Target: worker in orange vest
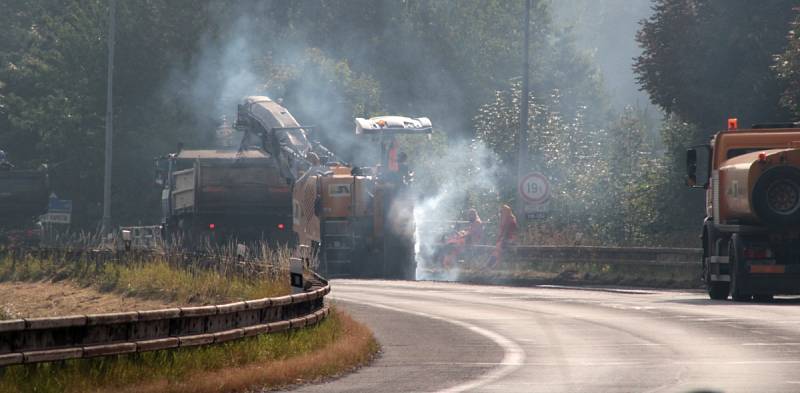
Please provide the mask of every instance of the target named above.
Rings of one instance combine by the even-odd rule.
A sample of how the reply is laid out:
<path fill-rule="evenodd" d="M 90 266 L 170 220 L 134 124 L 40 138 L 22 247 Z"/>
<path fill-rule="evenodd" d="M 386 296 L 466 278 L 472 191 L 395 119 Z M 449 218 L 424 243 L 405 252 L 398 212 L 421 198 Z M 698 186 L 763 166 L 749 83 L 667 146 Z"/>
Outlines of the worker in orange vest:
<path fill-rule="evenodd" d="M 469 222 L 469 227 L 465 230 L 459 231 L 446 240 L 445 246 L 448 250 L 442 259 L 442 267 L 446 269 L 452 268 L 458 259 L 468 246 L 479 244 L 483 237 L 483 224 L 476 210 L 470 208 L 467 213 L 467 218 Z"/>
<path fill-rule="evenodd" d="M 516 237 L 518 229 L 517 221 L 510 206 L 503 204 L 500 209 L 500 220 L 499 227 L 495 249 L 490 256 L 486 267 L 494 268 L 497 267 L 501 260 L 503 252 L 516 241 Z"/>

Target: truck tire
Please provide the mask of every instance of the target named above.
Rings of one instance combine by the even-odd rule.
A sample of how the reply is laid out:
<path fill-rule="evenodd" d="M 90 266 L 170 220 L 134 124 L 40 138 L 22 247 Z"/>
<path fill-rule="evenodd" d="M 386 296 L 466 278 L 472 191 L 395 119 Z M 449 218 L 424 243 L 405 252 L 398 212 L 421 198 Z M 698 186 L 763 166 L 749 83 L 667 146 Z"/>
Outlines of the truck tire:
<path fill-rule="evenodd" d="M 731 239 L 729 247 L 730 275 L 730 295 L 732 300 L 737 302 L 748 301 L 750 300 L 752 295 L 744 291 L 744 282 L 746 279 L 746 275 L 743 257 L 743 241 L 739 234 L 734 234 Z"/>
<path fill-rule="evenodd" d="M 727 282 L 713 281 L 713 282 L 707 280 L 706 285 L 708 294 L 710 299 L 715 300 L 727 300 L 730 289 L 730 284 Z"/>
<path fill-rule="evenodd" d="M 758 178 L 752 192 L 752 199 L 753 209 L 757 216 L 766 224 L 772 226 L 781 226 L 794 225 L 800 223 L 800 169 L 784 165 L 771 168 L 766 171 Z"/>

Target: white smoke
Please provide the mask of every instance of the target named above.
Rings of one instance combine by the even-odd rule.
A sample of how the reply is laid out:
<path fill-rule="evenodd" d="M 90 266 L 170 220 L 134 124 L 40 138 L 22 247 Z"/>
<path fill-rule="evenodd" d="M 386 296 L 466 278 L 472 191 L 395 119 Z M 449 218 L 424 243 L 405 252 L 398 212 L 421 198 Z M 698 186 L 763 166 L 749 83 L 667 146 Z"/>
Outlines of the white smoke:
<path fill-rule="evenodd" d="M 416 197 L 414 216 L 416 224 L 415 247 L 417 266 L 417 279 L 436 279 L 453 281 L 458 279 L 460 267 L 456 264 L 446 271 L 441 269 L 440 260 L 433 260 L 436 249 L 441 246 L 442 236 L 451 232 L 447 223 L 465 219 L 464 215 L 469 208 L 476 208 L 483 217 L 488 217 L 494 214 L 499 206 L 498 187 L 497 181 L 500 169 L 497 156 L 480 141 L 461 141 L 447 144 L 438 153 L 432 150 L 415 152 L 420 161 L 416 164 L 418 182 L 415 187 Z M 440 271 L 442 274 L 431 274 L 431 270 Z M 412 167 L 415 162 L 412 156 Z"/>

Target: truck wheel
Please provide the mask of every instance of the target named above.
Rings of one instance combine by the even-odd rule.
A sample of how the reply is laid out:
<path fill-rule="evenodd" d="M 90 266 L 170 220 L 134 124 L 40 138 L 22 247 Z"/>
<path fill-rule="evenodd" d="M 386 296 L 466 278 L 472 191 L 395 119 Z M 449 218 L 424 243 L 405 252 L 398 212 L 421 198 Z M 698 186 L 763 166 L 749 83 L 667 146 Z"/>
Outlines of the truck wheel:
<path fill-rule="evenodd" d="M 794 225 L 800 222 L 800 169 L 788 166 L 777 166 L 765 171 L 756 182 L 752 192 L 752 202 L 753 208 L 758 217 L 768 225 L 779 226 Z"/>
<path fill-rule="evenodd" d="M 734 234 L 731 239 L 729 249 L 730 273 L 730 295 L 732 300 L 738 302 L 750 300 L 751 295 L 744 291 L 744 285 L 745 275 L 742 251 L 743 249 L 742 240 L 738 234 Z"/>
<path fill-rule="evenodd" d="M 706 284 L 709 297 L 713 300 L 726 300 L 728 296 L 730 290 L 730 286 L 728 282 L 711 281 L 707 281 Z"/>

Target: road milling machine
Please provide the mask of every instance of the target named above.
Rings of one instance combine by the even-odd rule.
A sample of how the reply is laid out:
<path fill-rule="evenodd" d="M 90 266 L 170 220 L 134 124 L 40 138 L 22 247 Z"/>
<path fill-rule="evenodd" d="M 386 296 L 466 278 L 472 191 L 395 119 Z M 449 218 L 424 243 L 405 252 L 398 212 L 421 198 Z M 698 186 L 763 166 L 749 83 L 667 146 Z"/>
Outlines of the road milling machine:
<path fill-rule="evenodd" d="M 394 141 L 396 135 L 429 135 L 433 129 L 428 118 L 412 118 L 397 116 L 385 116 L 367 119 L 356 118 L 356 135 L 364 137 L 371 137 L 381 144 L 381 164 L 374 167 L 362 168 L 346 165 L 315 165 L 296 182 L 293 193 L 293 227 L 298 241 L 301 258 L 309 258 L 317 262 L 320 273 L 327 277 L 369 277 L 414 279 L 416 270 L 414 247 L 414 203 L 409 187 L 411 174 L 406 166 L 403 152 L 398 152 Z"/>
<path fill-rule="evenodd" d="M 730 119 L 728 129 L 717 133 L 707 145 L 695 146 L 687 151 L 687 182 L 690 186 L 706 189 L 706 210 L 702 233 L 703 257 L 703 276 L 710 299 L 725 299 L 730 295 L 734 301 L 767 300 L 778 294 L 800 294 L 800 123 L 780 123 L 755 125 L 748 129 L 738 129 L 737 119 Z"/>
<path fill-rule="evenodd" d="M 311 128 L 300 125 L 287 109 L 269 98 L 262 96 L 249 96 L 238 107 L 235 126 L 242 138 L 239 146 L 220 149 L 190 150 L 179 147 L 178 151 L 156 160 L 156 183 L 162 188 L 162 224 L 165 240 L 170 241 L 180 238 L 183 247 L 196 248 L 211 243 L 267 241 L 271 243 L 290 243 L 292 239 L 291 224 L 291 192 L 293 183 L 311 166 L 306 157 L 311 152 L 325 160 L 333 159 L 333 155 L 325 148 L 308 137 Z"/>

